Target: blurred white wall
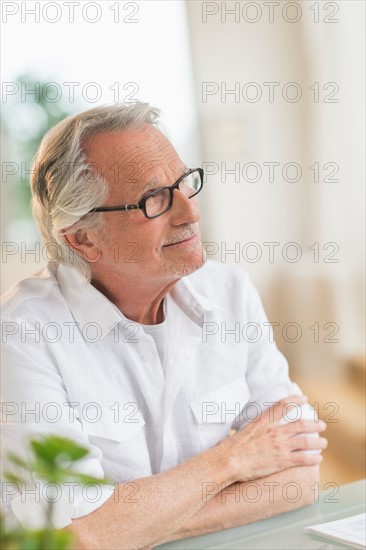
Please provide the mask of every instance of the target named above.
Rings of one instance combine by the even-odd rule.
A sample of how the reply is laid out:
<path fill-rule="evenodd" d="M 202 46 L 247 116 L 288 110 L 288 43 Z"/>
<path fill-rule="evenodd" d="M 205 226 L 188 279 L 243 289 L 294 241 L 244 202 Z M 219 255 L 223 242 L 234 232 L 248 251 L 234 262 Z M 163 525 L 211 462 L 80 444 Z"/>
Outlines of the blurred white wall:
<path fill-rule="evenodd" d="M 116 23 L 116 2 L 97 2 L 102 16 L 94 24 L 81 16 L 82 4 L 75 12 L 74 22 L 68 24 L 65 6 L 57 23 L 22 13 L 8 14 L 1 37 L 8 53 L 3 59 L 2 78 L 9 84 L 24 70 L 60 85 L 64 99 L 70 90 L 64 83 L 76 82 L 75 98 L 67 103 L 71 113 L 127 98 L 128 93 L 162 108 L 171 139 L 188 166 L 204 164 L 207 180 L 201 197 L 203 234 L 211 258 L 236 264 L 250 273 L 262 295 L 271 321 L 280 323 L 276 339 L 294 366 L 306 373 L 309 369 L 335 373 L 347 357 L 364 353 L 363 282 L 364 275 L 363 196 L 364 112 L 364 2 L 211 2 L 155 1 L 131 2 L 132 10 L 122 2 Z M 2 233 L 4 241 L 32 247 L 33 236 L 26 220 L 13 221 L 7 186 L 2 182 Z M 44 262 L 19 253 L 2 260 L 2 291 L 7 289 L 18 279 L 40 268 Z M 35 121 L 28 117 L 25 102 L 12 111 L 14 123 L 22 137 Z M 288 323 L 298 323 L 302 336 L 296 344 L 283 337 L 282 328 Z M 101 96 L 95 101 L 81 91 L 92 82 L 101 89 Z M 2 109 L 9 109 L 11 97 L 5 98 Z M 30 8 L 31 2 L 18 4 Z M 96 17 L 92 9 L 88 19 Z"/>
<path fill-rule="evenodd" d="M 364 133 L 364 3 L 355 1 L 325 3 L 300 1 L 295 3 L 241 2 L 187 2 L 187 6 L 203 154 L 206 171 L 204 234 L 213 258 L 236 264 L 249 272 L 260 289 L 271 320 L 280 323 L 277 340 L 294 367 L 307 374 L 322 371 L 326 375 L 339 373 L 344 361 L 352 356 L 364 353 L 364 193 L 363 189 Z M 298 323 L 302 336 L 296 344 L 288 341 L 297 337 L 294 331 L 284 338 L 281 330 L 288 323 Z M 270 245 L 264 243 L 277 243 L 270 258 Z M 237 254 L 227 254 L 227 250 L 235 250 Z M 237 168 L 238 172 L 224 173 Z"/>

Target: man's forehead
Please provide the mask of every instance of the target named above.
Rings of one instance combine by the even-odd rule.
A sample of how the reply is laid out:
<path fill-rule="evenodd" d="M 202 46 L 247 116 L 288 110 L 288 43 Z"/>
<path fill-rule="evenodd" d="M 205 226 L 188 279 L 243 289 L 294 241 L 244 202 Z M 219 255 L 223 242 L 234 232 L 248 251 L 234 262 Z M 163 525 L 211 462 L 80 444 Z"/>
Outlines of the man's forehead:
<path fill-rule="evenodd" d="M 99 173 L 109 182 L 112 191 L 116 184 L 119 189 L 120 183 L 130 183 L 141 192 L 164 184 L 163 177 L 175 178 L 180 176 L 186 168 L 180 159 L 171 143 L 161 132 L 151 125 L 145 125 L 144 127 L 131 129 L 121 132 L 106 132 L 95 135 L 85 144 L 84 149 L 89 160 L 93 165 L 95 170 Z"/>
<path fill-rule="evenodd" d="M 105 176 L 108 176 L 108 172 L 116 172 L 117 167 L 122 170 L 123 168 L 130 173 L 138 171 L 141 176 L 148 171 L 152 173 L 151 177 L 159 177 L 159 170 L 164 170 L 170 166 L 173 170 L 179 168 L 182 164 L 174 148 L 167 138 L 157 129 L 149 124 L 142 127 L 130 129 L 122 132 L 104 132 L 91 137 L 83 147 L 89 160 L 94 166 L 98 172 L 102 171 Z"/>
<path fill-rule="evenodd" d="M 171 156 L 176 153 L 172 145 L 164 135 L 157 129 L 149 124 L 139 128 L 135 128 L 123 131 L 105 132 L 99 133 L 91 137 L 84 145 L 84 149 L 88 157 L 92 162 L 103 163 L 114 162 L 118 160 L 129 161 L 151 156 L 151 161 L 158 160 L 158 156 Z"/>

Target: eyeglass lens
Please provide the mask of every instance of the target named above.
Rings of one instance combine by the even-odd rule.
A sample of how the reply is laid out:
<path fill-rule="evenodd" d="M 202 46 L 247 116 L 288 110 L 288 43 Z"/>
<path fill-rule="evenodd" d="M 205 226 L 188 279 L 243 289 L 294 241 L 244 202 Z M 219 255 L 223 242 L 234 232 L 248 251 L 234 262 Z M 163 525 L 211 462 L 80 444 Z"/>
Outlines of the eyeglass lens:
<path fill-rule="evenodd" d="M 154 217 L 167 211 L 171 205 L 171 196 L 168 187 L 155 192 L 148 197 L 145 204 L 146 213 L 148 217 Z M 196 171 L 187 175 L 179 184 L 179 189 L 186 197 L 190 198 L 200 190 L 201 184 L 200 172 Z"/>

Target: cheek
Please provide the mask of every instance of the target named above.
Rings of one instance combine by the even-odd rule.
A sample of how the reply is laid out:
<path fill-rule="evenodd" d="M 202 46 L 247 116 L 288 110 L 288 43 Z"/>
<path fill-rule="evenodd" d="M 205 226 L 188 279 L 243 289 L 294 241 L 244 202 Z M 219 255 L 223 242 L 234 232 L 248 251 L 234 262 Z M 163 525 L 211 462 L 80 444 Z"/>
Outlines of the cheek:
<path fill-rule="evenodd" d="M 109 244 L 113 244 L 117 246 L 118 243 L 122 246 L 129 242 L 135 241 L 139 233 L 138 228 L 133 222 L 133 214 L 130 214 L 127 218 L 126 214 L 122 219 L 122 215 L 118 216 L 118 213 L 113 221 L 109 220 L 105 225 L 104 231 L 105 237 L 105 241 Z"/>
<path fill-rule="evenodd" d="M 144 238 L 140 240 L 140 248 L 142 256 L 149 258 L 154 258 L 158 257 L 161 253 L 161 247 L 160 245 L 161 239 L 156 235 L 152 232 L 144 235 Z"/>
<path fill-rule="evenodd" d="M 146 228 L 141 229 L 135 228 L 135 230 L 127 234 L 129 235 L 124 235 L 123 241 L 120 242 L 120 246 L 124 249 L 130 251 L 134 250 L 134 258 L 136 258 L 140 261 L 145 263 L 152 262 L 159 257 L 161 249 L 160 244 L 161 240 L 160 235 Z"/>
<path fill-rule="evenodd" d="M 131 213 L 128 219 L 120 222 L 106 225 L 105 230 L 105 240 L 103 246 L 109 248 L 114 255 L 117 249 L 119 252 L 119 257 L 130 256 L 141 261 L 148 261 L 159 256 L 161 252 L 162 234 L 161 224 L 156 221 L 151 221 L 139 218 L 137 214 Z"/>

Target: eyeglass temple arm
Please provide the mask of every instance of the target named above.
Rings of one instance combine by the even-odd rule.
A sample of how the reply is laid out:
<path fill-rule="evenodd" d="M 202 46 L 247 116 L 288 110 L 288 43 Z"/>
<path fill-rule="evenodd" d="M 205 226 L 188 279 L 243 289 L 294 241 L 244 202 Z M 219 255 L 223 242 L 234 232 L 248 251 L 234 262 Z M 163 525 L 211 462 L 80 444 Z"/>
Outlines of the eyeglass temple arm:
<path fill-rule="evenodd" d="M 96 212 L 115 211 L 125 211 L 129 210 L 140 209 L 141 207 L 140 205 L 136 204 L 131 204 L 129 205 L 124 205 L 107 207 L 98 207 L 94 209 L 93 209 L 89 212 Z"/>

